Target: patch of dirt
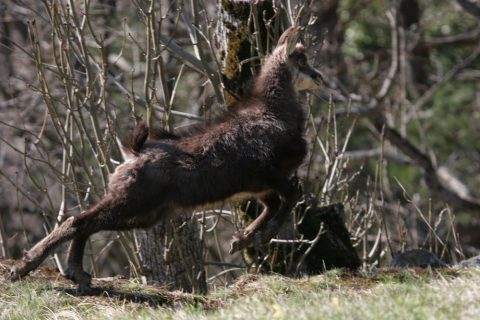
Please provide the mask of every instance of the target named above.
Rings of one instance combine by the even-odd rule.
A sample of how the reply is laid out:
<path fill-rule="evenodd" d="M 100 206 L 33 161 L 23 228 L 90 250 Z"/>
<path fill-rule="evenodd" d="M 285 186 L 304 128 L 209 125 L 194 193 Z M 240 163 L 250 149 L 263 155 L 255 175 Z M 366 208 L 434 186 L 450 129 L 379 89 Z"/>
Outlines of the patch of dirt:
<path fill-rule="evenodd" d="M 423 280 L 435 279 L 439 277 L 456 277 L 459 275 L 459 271 L 456 269 L 448 267 L 434 268 L 435 269 L 428 268 L 424 268 L 416 267 L 414 268 L 380 268 L 377 272 L 373 277 L 377 280 L 392 280 L 400 282 L 404 279 L 411 277 L 409 279 L 415 278 Z"/>
<path fill-rule="evenodd" d="M 267 286 L 261 281 L 263 277 L 259 274 L 247 274 L 238 278 L 233 284 L 229 286 L 228 298 L 232 298 L 234 299 L 251 294 L 254 292 L 258 293 L 259 292 L 263 292 L 267 291 Z"/>
<path fill-rule="evenodd" d="M 375 285 L 376 282 L 369 278 L 362 276 L 358 275 L 358 273 L 354 272 L 344 272 L 336 282 L 336 286 L 337 285 L 341 287 L 346 287 L 353 290 L 365 290 L 370 288 Z"/>

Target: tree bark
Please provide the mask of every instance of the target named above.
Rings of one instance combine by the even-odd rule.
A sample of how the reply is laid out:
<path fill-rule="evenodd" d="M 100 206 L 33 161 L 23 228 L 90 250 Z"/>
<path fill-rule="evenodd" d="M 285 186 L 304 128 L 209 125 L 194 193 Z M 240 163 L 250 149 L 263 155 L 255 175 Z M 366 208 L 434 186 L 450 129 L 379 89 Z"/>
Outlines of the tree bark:
<path fill-rule="evenodd" d="M 202 242 L 200 236 L 198 221 L 191 217 L 191 212 L 184 212 L 185 216 L 163 222 L 147 230 L 135 230 L 135 239 L 143 275 L 147 281 L 158 282 L 172 290 L 179 290 L 204 294 L 207 290 L 203 261 Z M 159 34 L 165 33 L 169 34 L 180 34 L 185 31 L 177 29 L 176 19 L 173 14 L 178 5 L 175 0 L 164 0 L 155 5 L 156 18 L 162 17 L 162 23 L 155 25 Z M 169 83 L 163 83 L 159 80 L 157 81 L 163 85 L 158 87 L 157 92 L 164 92 L 163 101 L 168 102 L 173 89 Z M 158 77 L 171 78 L 177 76 L 178 72 L 171 74 L 167 68 L 165 61 Z M 186 10 L 185 14 L 189 15 L 189 7 L 185 6 L 182 10 Z M 154 53 L 160 58 L 161 50 Z M 164 84 L 168 88 L 161 89 Z"/>
<path fill-rule="evenodd" d="M 151 281 L 158 281 L 165 285 L 171 290 L 180 290 L 204 294 L 207 292 L 207 288 L 206 283 L 202 257 L 202 245 L 200 237 L 198 224 L 194 218 L 185 216 L 173 220 L 167 223 L 162 223 L 148 230 L 136 230 L 135 235 L 135 239 L 143 269 L 142 272 L 147 279 Z"/>
<path fill-rule="evenodd" d="M 219 51 L 219 55 L 222 62 L 222 74 L 226 92 L 226 100 L 228 108 L 233 106 L 240 96 L 244 94 L 247 85 L 249 81 L 258 70 L 261 62 L 260 57 L 266 53 L 268 32 L 264 22 L 274 17 L 274 9 L 271 1 L 260 1 L 255 4 L 250 3 L 250 1 L 234 1 L 218 0 L 218 11 L 219 19 L 216 32 L 217 44 Z M 255 57 L 259 59 L 251 59 Z"/>

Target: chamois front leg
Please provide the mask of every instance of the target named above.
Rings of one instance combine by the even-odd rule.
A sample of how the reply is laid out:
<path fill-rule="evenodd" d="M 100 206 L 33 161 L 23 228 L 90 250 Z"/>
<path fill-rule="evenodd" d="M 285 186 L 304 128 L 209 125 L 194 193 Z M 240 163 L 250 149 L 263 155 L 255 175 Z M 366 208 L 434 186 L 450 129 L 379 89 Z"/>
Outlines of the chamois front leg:
<path fill-rule="evenodd" d="M 236 233 L 231 242 L 230 254 L 244 249 L 253 244 L 257 246 L 267 243 L 278 233 L 279 229 L 289 216 L 297 201 L 300 195 L 300 190 L 290 181 L 287 178 L 277 177 L 273 179 L 272 188 L 274 192 L 259 200 L 264 204 L 264 210 L 246 229 Z"/>
<path fill-rule="evenodd" d="M 79 285 L 79 292 L 85 294 L 90 293 L 92 289 L 90 288 L 91 280 L 92 276 L 83 270 L 83 257 L 86 244 L 88 239 L 88 235 L 82 235 L 73 239 L 71 243 L 68 251 L 67 260 L 67 268 L 65 271 L 65 276 Z"/>

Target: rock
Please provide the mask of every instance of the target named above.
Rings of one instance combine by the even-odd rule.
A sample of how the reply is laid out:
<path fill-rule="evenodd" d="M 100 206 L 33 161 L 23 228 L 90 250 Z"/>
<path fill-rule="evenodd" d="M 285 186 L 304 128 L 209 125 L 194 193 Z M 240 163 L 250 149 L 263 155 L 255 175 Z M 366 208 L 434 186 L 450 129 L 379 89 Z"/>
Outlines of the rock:
<path fill-rule="evenodd" d="M 480 255 L 479 255 L 466 259 L 458 263 L 459 266 L 464 267 L 480 267 Z"/>
<path fill-rule="evenodd" d="M 416 267 L 425 268 L 429 267 L 434 268 L 445 267 L 448 265 L 438 258 L 435 254 L 423 249 L 414 249 L 401 253 L 393 254 L 393 258 L 390 266 L 394 268 L 401 268 Z"/>

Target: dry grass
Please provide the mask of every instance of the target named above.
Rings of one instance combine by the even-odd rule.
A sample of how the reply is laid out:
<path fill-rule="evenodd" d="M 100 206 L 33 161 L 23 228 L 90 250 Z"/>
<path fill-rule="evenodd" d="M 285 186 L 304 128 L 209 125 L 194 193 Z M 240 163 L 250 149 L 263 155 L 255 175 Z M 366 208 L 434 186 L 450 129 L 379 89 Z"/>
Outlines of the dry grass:
<path fill-rule="evenodd" d="M 6 279 L 12 260 L 1 261 L 0 281 L 0 318 L 5 319 L 43 318 L 54 319 L 97 319 L 101 318 L 118 319 L 279 319 L 399 319 L 462 319 L 471 318 L 480 312 L 477 302 L 480 297 L 480 273 L 479 269 L 461 270 L 448 269 L 434 270 L 416 269 L 402 270 L 382 269 L 367 274 L 344 272 L 335 269 L 322 275 L 295 279 L 274 275 L 263 276 L 255 275 L 243 275 L 232 286 L 214 291 L 205 297 L 179 292 L 169 292 L 160 286 L 146 286 L 121 278 L 95 280 L 93 286 L 102 289 L 97 296 L 78 296 L 72 283 L 66 280 L 53 269 L 41 268 L 22 281 L 12 283 Z"/>

